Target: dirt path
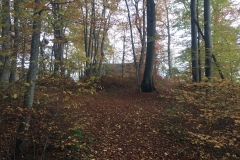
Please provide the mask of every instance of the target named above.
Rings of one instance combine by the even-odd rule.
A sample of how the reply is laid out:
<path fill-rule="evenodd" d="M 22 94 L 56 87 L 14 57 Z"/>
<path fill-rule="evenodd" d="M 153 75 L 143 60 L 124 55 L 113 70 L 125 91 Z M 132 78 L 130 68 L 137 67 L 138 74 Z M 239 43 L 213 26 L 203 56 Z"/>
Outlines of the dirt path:
<path fill-rule="evenodd" d="M 87 135 L 93 139 L 93 143 L 91 145 L 90 157 L 100 159 L 166 159 L 169 155 L 174 153 L 169 153 L 169 147 L 171 148 L 178 147 L 173 144 L 169 144 L 169 138 L 171 139 L 167 134 L 161 132 L 161 124 L 162 118 L 161 114 L 166 106 L 161 100 L 158 93 L 138 93 L 135 91 L 121 91 L 123 92 L 111 93 L 102 93 L 93 95 L 92 99 L 86 102 L 83 108 L 81 108 L 81 117 L 83 117 L 83 123 L 88 124 L 85 131 Z"/>

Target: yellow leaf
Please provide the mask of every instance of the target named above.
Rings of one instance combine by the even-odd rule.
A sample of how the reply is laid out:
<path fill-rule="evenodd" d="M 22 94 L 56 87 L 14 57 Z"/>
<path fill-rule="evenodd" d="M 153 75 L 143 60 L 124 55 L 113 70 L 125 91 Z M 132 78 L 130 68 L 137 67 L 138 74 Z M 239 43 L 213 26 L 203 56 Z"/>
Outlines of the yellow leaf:
<path fill-rule="evenodd" d="M 30 83 L 25 83 L 25 86 L 30 86 Z"/>
<path fill-rule="evenodd" d="M 18 94 L 14 94 L 13 97 L 13 98 L 17 98 Z"/>

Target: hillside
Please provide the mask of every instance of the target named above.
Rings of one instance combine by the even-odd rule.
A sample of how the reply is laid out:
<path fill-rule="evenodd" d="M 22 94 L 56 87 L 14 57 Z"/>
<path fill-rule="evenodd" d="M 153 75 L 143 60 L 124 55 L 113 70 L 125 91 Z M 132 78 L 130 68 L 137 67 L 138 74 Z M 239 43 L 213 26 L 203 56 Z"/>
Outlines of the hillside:
<path fill-rule="evenodd" d="M 239 104 L 235 97 L 227 99 L 229 92 L 225 90 L 224 101 L 225 99 L 225 107 L 219 105 L 222 100 L 223 94 L 213 94 L 212 98 L 207 102 L 204 98 L 204 92 L 200 89 L 197 93 L 192 87 L 166 80 L 158 80 L 156 83 L 157 92 L 151 93 L 141 93 L 134 87 L 133 83 L 125 83 L 126 80 L 119 78 L 107 77 L 98 79 L 88 80 L 80 83 L 56 81 L 47 79 L 39 80 L 37 87 L 35 96 L 34 109 L 28 112 L 32 114 L 31 124 L 27 135 L 28 139 L 27 149 L 23 159 L 64 159 L 185 159 L 240 159 L 240 119 Z M 1 104 L 1 109 L 3 112 L 3 118 L 1 124 L 1 159 L 8 159 L 13 152 L 16 129 L 18 125 L 19 119 L 25 112 L 21 107 L 22 101 L 21 93 L 17 93 L 17 97 L 11 99 L 5 98 Z M 214 89 L 218 92 L 218 87 Z M 234 92 L 239 93 L 239 89 Z M 237 89 L 228 87 L 228 89 Z M 196 97 L 196 94 L 201 95 Z"/>

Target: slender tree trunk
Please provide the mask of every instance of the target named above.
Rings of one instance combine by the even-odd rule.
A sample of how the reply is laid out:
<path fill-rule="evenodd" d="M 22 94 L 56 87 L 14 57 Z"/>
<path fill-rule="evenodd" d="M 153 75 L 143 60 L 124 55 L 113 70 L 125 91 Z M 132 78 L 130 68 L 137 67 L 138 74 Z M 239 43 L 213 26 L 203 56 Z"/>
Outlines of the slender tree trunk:
<path fill-rule="evenodd" d="M 125 55 L 126 41 L 126 28 L 124 25 L 124 29 L 123 40 L 123 48 L 122 61 L 122 77 L 124 77 L 124 67 Z"/>
<path fill-rule="evenodd" d="M 15 32 L 14 43 L 13 54 L 11 64 L 10 81 L 10 83 L 12 83 L 16 80 L 16 76 L 17 60 L 18 47 L 19 43 L 19 23 L 18 25 L 19 18 L 18 20 L 19 12 L 19 0 L 14 0 L 14 8 L 15 12 L 14 23 L 14 34 Z"/>
<path fill-rule="evenodd" d="M 212 52 L 212 58 L 214 61 L 218 69 L 219 74 L 222 79 L 224 79 L 224 76 L 221 70 L 221 68 L 218 62 L 217 61 L 217 60 L 214 54 Z M 204 35 L 203 36 L 203 32 L 202 32 L 200 27 L 197 21 L 195 21 L 196 24 L 198 28 L 198 31 L 200 35 L 199 36 L 201 35 L 205 42 L 206 44 L 206 40 L 204 39 L 206 39 Z"/>
<path fill-rule="evenodd" d="M 139 61 L 139 70 L 142 74 L 143 69 L 142 68 L 144 67 L 142 67 L 144 63 L 144 57 L 146 50 L 146 10 L 145 8 L 146 4 L 146 0 L 143 0 L 143 12 L 142 10 L 143 18 L 142 16 L 143 20 L 143 22 L 142 26 L 143 24 L 142 33 L 142 39 L 141 41 L 142 45 L 141 49 L 141 53 Z"/>
<path fill-rule="evenodd" d="M 192 78 L 194 82 L 199 82 L 199 77 L 198 62 L 197 41 L 197 27 L 195 23 L 196 17 L 197 19 L 196 8 L 196 0 L 191 0 L 191 47 L 192 63 Z"/>
<path fill-rule="evenodd" d="M 98 69 L 98 74 L 101 75 L 102 73 L 102 63 L 104 55 L 104 44 L 105 36 L 105 32 L 103 32 L 103 35 L 101 40 L 100 49 L 100 55 Z M 102 11 L 102 18 L 105 19 L 106 10 L 106 6 L 104 4 Z M 104 23 L 104 30 L 106 27 L 106 23 Z M 99 32 L 100 35 L 100 28 L 98 32 Z M 99 36 L 98 37 L 99 39 Z"/>
<path fill-rule="evenodd" d="M 145 67 L 143 79 L 141 86 L 141 90 L 144 92 L 153 92 L 155 89 L 153 79 L 153 68 L 154 64 L 155 46 L 155 42 L 156 26 L 156 22 L 155 5 L 154 0 L 147 0 L 147 51 Z"/>
<path fill-rule="evenodd" d="M 96 49 L 95 51 L 98 42 L 96 41 L 98 41 L 96 35 L 96 21 L 95 6 L 95 0 L 93 0 L 92 7 L 92 21 L 91 25 L 92 31 L 92 40 L 91 44 L 92 42 L 91 47 L 92 47 L 91 50 L 91 54 L 90 58 L 91 56 L 90 60 L 91 59 L 90 63 L 89 76 L 92 76 L 94 67 L 95 66 L 95 62 L 94 64 L 95 57 L 97 53 Z"/>
<path fill-rule="evenodd" d="M 220 68 L 221 68 L 218 62 L 217 61 L 217 60 L 214 54 L 212 54 L 212 57 L 217 67 L 217 69 L 222 80 L 223 78 L 224 80 L 224 76 Z"/>
<path fill-rule="evenodd" d="M 91 76 L 92 59 L 93 45 L 92 41 L 93 37 L 93 33 L 94 27 L 93 29 L 94 22 L 95 6 L 95 0 L 92 0 L 91 4 L 92 2 L 91 21 L 90 25 L 89 38 L 87 44 L 88 47 L 87 48 L 86 57 L 87 59 L 86 64 L 86 76 Z M 88 20 L 87 18 L 86 21 Z"/>
<path fill-rule="evenodd" d="M 221 78 L 224 79 L 224 76 L 221 70 L 221 68 L 218 62 L 217 61 L 217 60 L 214 54 L 212 52 L 212 58 L 216 65 L 218 69 L 218 72 Z M 200 27 L 198 23 L 197 22 L 196 20 L 195 22 L 198 28 L 199 36 L 201 35 L 204 40 L 204 42 L 205 40 L 206 42 L 205 37 L 203 34 L 203 32 L 202 32 Z"/>
<path fill-rule="evenodd" d="M 2 47 L 2 53 L 0 56 L 0 83 L 8 83 L 9 81 L 10 62 L 10 28 L 11 24 L 10 19 L 10 0 L 3 0 L 2 3 L 2 25 L 3 23 L 2 32 L 2 36 L 3 40 Z"/>
<path fill-rule="evenodd" d="M 171 53 L 171 36 L 170 25 L 169 14 L 169 10 L 167 4 L 167 0 L 164 1 L 167 15 L 166 14 L 167 18 L 167 23 L 166 27 L 167 25 L 168 40 L 167 47 L 168 45 L 167 53 L 168 51 L 168 61 L 169 73 L 169 77 L 172 78 L 172 68 Z"/>
<path fill-rule="evenodd" d="M 26 91 L 24 97 L 23 108 L 27 110 L 29 110 L 32 108 L 34 97 L 35 84 L 37 72 L 38 64 L 38 59 L 40 43 L 41 19 L 40 21 L 41 12 L 36 10 L 34 15 L 35 19 L 33 22 L 33 31 L 31 45 L 30 59 L 30 63 L 29 70 L 27 76 L 27 83 L 29 84 L 26 89 Z M 16 139 L 16 144 L 15 153 L 16 155 L 23 154 L 26 146 L 26 139 L 27 129 L 28 131 L 31 115 L 29 111 L 28 113 L 24 114 L 22 118 L 21 117 L 21 122 L 18 129 L 18 133 L 20 134 L 20 137 Z M 35 3 L 38 4 L 42 1 L 40 0 L 35 0 Z"/>
<path fill-rule="evenodd" d="M 109 13 L 106 20 L 104 24 L 104 30 L 102 36 L 100 50 L 101 56 L 100 54 L 99 69 L 99 73 L 101 76 L 102 72 L 102 64 L 104 56 L 104 47 L 105 39 L 107 34 L 108 28 L 109 30 L 110 20 L 111 14 Z M 105 19 L 106 9 L 105 5 L 103 8 L 102 17 L 104 19 Z"/>
<path fill-rule="evenodd" d="M 87 0 L 85 0 L 85 8 L 86 6 L 85 11 L 85 18 L 83 15 L 84 23 L 85 23 L 84 26 L 85 24 L 84 29 L 84 42 L 85 52 L 86 58 L 88 58 L 88 44 L 89 46 L 88 41 L 88 11 Z M 87 67 L 88 69 L 89 64 L 88 60 L 87 60 L 85 66 L 86 66 L 85 69 L 85 73 L 84 71 L 85 75 L 89 74 L 87 72 Z M 83 8 L 82 11 L 83 13 Z"/>
<path fill-rule="evenodd" d="M 211 28 L 211 12 L 210 8 L 211 4 L 210 5 L 210 0 L 204 0 L 204 26 L 205 48 L 205 76 L 209 79 L 207 80 L 211 80 L 212 76 L 212 45 Z"/>
<path fill-rule="evenodd" d="M 137 63 L 135 49 L 133 35 L 132 28 L 132 24 L 130 16 L 130 12 L 129 7 L 127 1 L 128 0 L 125 0 L 126 5 L 128 13 L 128 18 L 130 29 L 131 40 L 132 48 L 133 57 L 134 61 L 135 69 L 136 77 L 137 85 L 138 87 L 140 83 L 139 80 L 138 65 Z"/>
<path fill-rule="evenodd" d="M 138 74 L 141 73 L 142 73 L 143 59 L 144 53 L 145 55 L 146 45 L 146 37 L 145 20 L 145 2 L 146 4 L 145 0 L 143 0 L 142 9 L 142 20 L 141 22 L 139 11 L 138 5 L 139 1 L 135 0 L 135 4 L 134 4 L 136 12 L 135 24 L 140 36 L 141 44 L 141 51 L 139 60 L 138 69 Z"/>
<path fill-rule="evenodd" d="M 21 37 L 23 38 L 23 40 L 22 44 L 23 42 L 22 47 L 22 51 L 21 64 L 21 75 L 22 77 L 25 73 L 25 60 L 26 46 L 26 38 L 25 37 Z"/>
<path fill-rule="evenodd" d="M 200 38 L 201 34 L 199 28 L 198 29 L 198 33 L 197 37 L 198 35 L 197 39 L 198 43 L 197 41 L 198 45 L 197 44 L 198 48 L 197 46 L 198 61 L 198 68 L 199 78 L 199 82 L 203 81 L 202 80 L 202 76 L 201 63 L 201 48 L 200 44 L 201 46 L 200 42 Z M 199 25 L 199 0 L 197 0 L 196 13 L 197 11 L 196 15 L 197 13 L 197 19 L 196 20 Z"/>

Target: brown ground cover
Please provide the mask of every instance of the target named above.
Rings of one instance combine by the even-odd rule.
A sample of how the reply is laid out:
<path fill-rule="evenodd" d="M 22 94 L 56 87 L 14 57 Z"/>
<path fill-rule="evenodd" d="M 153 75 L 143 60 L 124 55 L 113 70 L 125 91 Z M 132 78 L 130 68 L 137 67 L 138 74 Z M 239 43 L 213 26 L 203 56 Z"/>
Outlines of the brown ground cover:
<path fill-rule="evenodd" d="M 184 97 L 185 92 L 181 92 L 183 95 L 179 95 L 181 91 L 192 92 L 182 88 L 177 88 L 178 92 L 169 90 L 176 88 L 169 82 L 163 81 L 157 85 L 158 93 L 140 93 L 136 88 L 125 85 L 116 86 L 114 83 L 102 85 L 102 90 L 92 94 L 92 90 L 83 93 L 79 91 L 79 84 L 68 84 L 64 90 L 60 92 L 58 85 L 54 87 L 50 83 L 51 89 L 48 85 L 37 86 L 33 116 L 28 134 L 28 143 L 26 153 L 23 157 L 17 157 L 20 159 L 124 159 L 130 160 L 145 159 L 209 159 L 240 159 L 240 138 L 239 113 L 236 109 L 233 114 L 228 114 L 220 116 L 213 115 L 219 112 L 219 108 L 206 108 L 205 102 L 198 106 L 195 100 L 193 103 Z M 18 119 L 21 115 L 18 110 L 12 110 L 3 116 L 10 119 L 1 122 L 1 155 L 2 159 L 8 159 L 13 152 L 14 144 L 14 140 L 17 135 L 15 131 L 18 123 Z M 10 105 L 7 100 L 1 106 L 1 108 Z M 19 98 L 17 103 L 21 105 L 21 98 Z M 18 105 L 14 101 L 12 105 Z M 97 88 L 99 84 L 94 85 Z"/>

